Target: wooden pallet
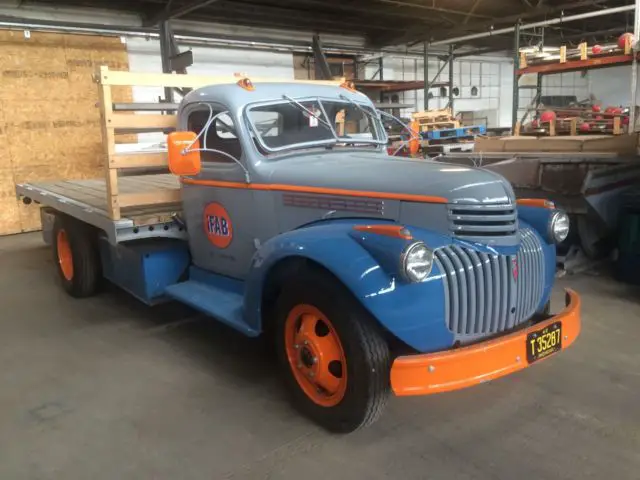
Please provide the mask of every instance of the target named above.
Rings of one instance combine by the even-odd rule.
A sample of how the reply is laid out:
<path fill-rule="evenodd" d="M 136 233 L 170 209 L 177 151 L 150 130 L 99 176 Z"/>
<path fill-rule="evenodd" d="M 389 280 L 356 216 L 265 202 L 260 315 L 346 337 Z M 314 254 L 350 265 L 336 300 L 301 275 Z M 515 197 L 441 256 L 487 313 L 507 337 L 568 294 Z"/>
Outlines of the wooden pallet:
<path fill-rule="evenodd" d="M 413 120 L 419 123 L 421 133 L 431 131 L 445 129 L 458 128 L 461 126 L 460 121 L 453 116 L 450 109 L 446 108 L 446 109 L 417 112 L 412 115 Z"/>
<path fill-rule="evenodd" d="M 143 73 L 112 71 L 106 66 L 101 66 L 95 78 L 99 88 L 103 143 L 105 156 L 105 172 L 107 201 L 106 205 L 109 216 L 112 220 L 119 220 L 122 216 L 122 210 L 148 206 L 174 204 L 181 201 L 179 182 L 160 184 L 154 182 L 142 184 L 139 190 L 121 189 L 119 184 L 123 181 L 118 172 L 127 172 L 127 179 L 136 175 L 135 169 L 165 168 L 169 165 L 166 151 L 154 152 L 122 153 L 116 151 L 115 135 L 119 132 L 154 131 L 167 133 L 174 130 L 178 124 L 176 114 L 165 114 L 135 113 L 135 104 L 131 104 L 126 112 L 114 111 L 113 107 L 112 88 L 118 86 L 131 86 L 185 88 L 196 88 L 217 84 L 235 84 L 245 75 L 211 76 Z M 251 78 L 252 83 L 276 83 L 280 82 L 313 84 L 338 85 L 345 80 L 329 81 L 308 81 L 268 78 Z M 128 184 L 135 184 L 131 180 L 127 180 Z M 162 111 L 160 103 L 157 111 Z"/>

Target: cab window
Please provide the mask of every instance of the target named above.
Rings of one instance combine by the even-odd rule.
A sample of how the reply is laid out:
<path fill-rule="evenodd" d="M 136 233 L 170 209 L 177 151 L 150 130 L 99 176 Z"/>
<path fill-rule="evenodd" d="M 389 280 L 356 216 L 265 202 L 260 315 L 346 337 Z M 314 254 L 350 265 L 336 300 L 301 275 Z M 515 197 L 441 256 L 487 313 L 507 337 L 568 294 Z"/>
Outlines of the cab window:
<path fill-rule="evenodd" d="M 233 120 L 227 113 L 221 113 L 208 128 L 206 133 L 203 133 L 200 139 L 200 144 L 202 149 L 212 149 L 201 152 L 201 158 L 203 162 L 228 163 L 235 163 L 232 159 L 227 156 L 211 150 L 218 150 L 226 153 L 239 160 L 242 155 L 242 151 Z M 196 110 L 190 113 L 188 119 L 188 129 L 193 132 L 200 133 L 208 122 L 211 116 L 224 112 L 222 110 L 214 108 L 212 114 L 208 107 Z"/>

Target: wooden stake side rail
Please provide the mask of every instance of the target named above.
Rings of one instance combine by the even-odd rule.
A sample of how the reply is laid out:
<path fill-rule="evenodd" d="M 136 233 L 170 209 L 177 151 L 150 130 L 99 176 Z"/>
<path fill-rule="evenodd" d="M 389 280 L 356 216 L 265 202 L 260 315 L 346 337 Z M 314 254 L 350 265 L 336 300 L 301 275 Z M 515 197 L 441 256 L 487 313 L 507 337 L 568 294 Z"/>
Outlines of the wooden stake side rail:
<path fill-rule="evenodd" d="M 120 192 L 118 170 L 139 168 L 162 168 L 168 165 L 166 151 L 154 152 L 124 153 L 116 152 L 115 134 L 122 131 L 151 130 L 165 132 L 174 130 L 177 126 L 177 116 L 173 114 L 163 114 L 144 112 L 135 112 L 135 104 L 132 104 L 132 109 L 126 112 L 114 111 L 112 88 L 122 86 L 188 88 L 196 88 L 217 84 L 233 84 L 244 78 L 249 78 L 254 83 L 277 83 L 281 82 L 339 86 L 344 80 L 320 81 L 303 81 L 278 78 L 253 78 L 240 75 L 216 76 L 140 73 L 109 70 L 108 66 L 101 66 L 95 78 L 99 89 L 103 142 L 105 154 L 105 172 L 107 199 L 107 211 L 112 220 L 121 220 L 123 208 L 151 206 L 157 204 L 179 203 L 180 199 L 179 187 L 175 185 L 159 185 L 157 190 L 128 193 Z"/>

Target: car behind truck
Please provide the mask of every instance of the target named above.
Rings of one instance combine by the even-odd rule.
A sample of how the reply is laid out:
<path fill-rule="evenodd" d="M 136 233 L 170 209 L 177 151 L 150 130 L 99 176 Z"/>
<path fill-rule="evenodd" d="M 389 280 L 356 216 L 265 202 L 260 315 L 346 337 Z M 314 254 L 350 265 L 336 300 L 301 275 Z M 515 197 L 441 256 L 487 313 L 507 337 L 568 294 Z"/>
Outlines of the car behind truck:
<path fill-rule="evenodd" d="M 74 298 L 96 294 L 104 277 L 150 305 L 173 299 L 184 303 L 249 336 L 267 335 L 274 344 L 295 407 L 330 431 L 349 432 L 377 420 L 391 391 L 397 396 L 433 394 L 471 386 L 521 370 L 570 346 L 580 333 L 580 298 L 568 289 L 565 308 L 554 316 L 548 311 L 555 270 L 555 244 L 568 236 L 568 217 L 543 200 L 516 200 L 512 188 L 501 176 L 481 169 L 387 156 L 385 131 L 370 99 L 341 82 L 299 82 L 113 72 L 102 66 L 99 75 L 107 176 L 104 180 L 82 180 L 17 185 L 17 193 L 26 200 L 42 203 L 43 232 L 51 245 L 62 287 Z M 197 87 L 181 101 L 176 115 L 122 113 L 111 100 L 111 87 L 121 85 Z M 116 132 L 151 128 L 169 131 L 166 150 L 119 151 L 114 140 Z M 123 107 L 167 112 L 170 107 L 160 104 Z M 168 167 L 171 173 L 149 173 L 149 168 Z"/>

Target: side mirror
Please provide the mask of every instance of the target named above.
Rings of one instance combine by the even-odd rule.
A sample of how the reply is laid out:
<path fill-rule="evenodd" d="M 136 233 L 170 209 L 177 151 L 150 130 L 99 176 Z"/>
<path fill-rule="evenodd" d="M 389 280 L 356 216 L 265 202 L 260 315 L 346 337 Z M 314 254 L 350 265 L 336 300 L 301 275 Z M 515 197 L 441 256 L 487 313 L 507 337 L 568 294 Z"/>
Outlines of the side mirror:
<path fill-rule="evenodd" d="M 168 157 L 169 170 L 175 175 L 182 176 L 197 175 L 201 170 L 201 163 L 200 146 L 196 133 L 188 131 L 179 131 L 170 133 L 167 137 Z"/>

